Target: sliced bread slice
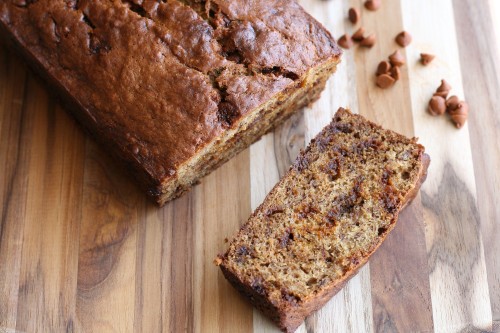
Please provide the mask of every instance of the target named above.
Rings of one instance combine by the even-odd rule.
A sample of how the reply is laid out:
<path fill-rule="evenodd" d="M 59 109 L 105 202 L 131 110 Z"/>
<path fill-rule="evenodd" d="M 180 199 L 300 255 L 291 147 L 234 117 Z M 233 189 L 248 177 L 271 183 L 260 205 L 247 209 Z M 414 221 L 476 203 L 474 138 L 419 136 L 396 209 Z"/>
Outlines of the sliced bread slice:
<path fill-rule="evenodd" d="M 381 127 L 344 109 L 339 109 L 334 118 L 298 157 L 287 173 L 271 191 L 231 242 L 226 253 L 218 257 L 216 261 L 228 281 L 285 332 L 293 332 L 309 314 L 323 306 L 363 265 L 395 226 L 399 213 L 416 194 L 425 177 L 430 158 L 424 152 L 424 147 L 411 139 Z"/>

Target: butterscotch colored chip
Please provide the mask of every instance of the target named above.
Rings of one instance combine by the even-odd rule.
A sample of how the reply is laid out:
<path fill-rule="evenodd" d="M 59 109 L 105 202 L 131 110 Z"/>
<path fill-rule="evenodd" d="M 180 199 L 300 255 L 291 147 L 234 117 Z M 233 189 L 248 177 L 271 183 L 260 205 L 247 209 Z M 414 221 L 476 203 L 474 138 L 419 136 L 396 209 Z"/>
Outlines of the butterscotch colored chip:
<path fill-rule="evenodd" d="M 390 73 L 391 77 L 393 77 L 396 81 L 400 79 L 401 73 L 400 68 L 396 66 L 394 66 L 393 68 L 392 66 Z"/>
<path fill-rule="evenodd" d="M 379 0 L 367 0 L 364 5 L 366 9 L 373 11 L 375 11 L 379 9 L 381 5 L 381 1 Z"/>
<path fill-rule="evenodd" d="M 446 110 L 446 102 L 444 98 L 439 96 L 434 96 L 429 100 L 428 111 L 429 113 L 434 116 L 438 116 L 444 114 Z"/>
<path fill-rule="evenodd" d="M 381 61 L 378 66 L 377 68 L 376 75 L 386 74 L 390 72 L 391 68 L 391 64 L 387 61 Z"/>
<path fill-rule="evenodd" d="M 399 46 L 405 47 L 408 46 L 411 42 L 412 41 L 412 37 L 408 32 L 404 31 L 403 31 L 396 36 L 395 40 Z"/>
<path fill-rule="evenodd" d="M 421 53 L 420 56 L 420 62 L 424 65 L 426 66 L 427 65 L 433 61 L 435 57 L 434 55 L 425 53 Z"/>
<path fill-rule="evenodd" d="M 450 116 L 451 120 L 455 125 L 458 128 L 462 128 L 466 121 L 468 117 L 469 108 L 467 103 L 465 101 L 461 101 L 455 110 L 449 110 L 448 112 Z"/>
<path fill-rule="evenodd" d="M 355 8 L 351 7 L 348 12 L 348 17 L 350 22 L 354 24 L 356 24 L 359 20 L 360 15 L 358 10 Z"/>
<path fill-rule="evenodd" d="M 362 27 L 361 27 L 357 29 L 352 36 L 352 39 L 355 41 L 359 42 L 363 40 L 364 38 L 365 29 Z"/>
<path fill-rule="evenodd" d="M 457 109 L 460 102 L 459 98 L 457 96 L 453 95 L 446 101 L 446 104 L 448 111 Z"/>
<path fill-rule="evenodd" d="M 438 91 L 433 94 L 433 96 L 438 96 L 446 99 L 449 93 L 449 91 L 445 90 L 443 91 Z"/>
<path fill-rule="evenodd" d="M 398 50 L 397 49 L 394 53 L 389 56 L 389 60 L 392 65 L 395 66 L 401 66 L 405 64 L 405 59 L 401 52 Z"/>
<path fill-rule="evenodd" d="M 350 49 L 353 45 L 353 40 L 347 33 L 339 38 L 337 42 L 339 46 L 340 46 L 345 49 Z"/>
<path fill-rule="evenodd" d="M 388 74 L 382 74 L 378 76 L 377 75 L 376 84 L 377 86 L 383 89 L 386 89 L 390 87 L 395 83 L 395 79 Z"/>
<path fill-rule="evenodd" d="M 442 79 L 441 81 L 441 85 L 437 88 L 436 92 L 441 92 L 445 91 L 449 92 L 452 88 L 451 86 L 446 80 Z"/>
<path fill-rule="evenodd" d="M 374 46 L 376 42 L 376 35 L 373 33 L 362 39 L 360 43 L 361 46 L 370 48 Z"/>

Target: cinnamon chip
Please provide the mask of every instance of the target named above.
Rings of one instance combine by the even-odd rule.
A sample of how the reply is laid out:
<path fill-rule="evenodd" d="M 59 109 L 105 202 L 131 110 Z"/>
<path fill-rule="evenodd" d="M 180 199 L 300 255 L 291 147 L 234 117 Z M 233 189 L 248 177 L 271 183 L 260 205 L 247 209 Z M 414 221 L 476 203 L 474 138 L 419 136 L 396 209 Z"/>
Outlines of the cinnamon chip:
<path fill-rule="evenodd" d="M 370 48 L 374 46 L 376 42 L 376 35 L 373 33 L 362 39 L 360 43 L 361 46 Z"/>
<path fill-rule="evenodd" d="M 441 80 L 441 85 L 437 88 L 435 94 L 434 92 L 434 96 L 438 96 L 442 97 L 446 99 L 449 93 L 452 88 L 450 84 L 445 80 Z"/>
<path fill-rule="evenodd" d="M 376 74 L 377 76 L 382 74 L 386 74 L 390 72 L 391 68 L 391 64 L 387 61 L 381 61 L 378 66 L 377 69 Z"/>
<path fill-rule="evenodd" d="M 431 54 L 423 53 L 421 53 L 420 56 L 420 62 L 425 66 L 432 62 L 434 60 L 435 56 Z"/>
<path fill-rule="evenodd" d="M 458 128 L 462 128 L 466 121 L 468 117 L 469 108 L 467 103 L 465 101 L 461 101 L 455 110 L 448 110 L 448 112 L 452 121 L 455 125 Z"/>
<path fill-rule="evenodd" d="M 350 49 L 353 45 L 353 41 L 351 37 L 347 34 L 345 34 L 338 39 L 338 45 L 342 47 L 344 49 Z"/>
<path fill-rule="evenodd" d="M 376 85 L 384 89 L 389 87 L 393 85 L 397 81 L 401 78 L 401 71 L 399 67 L 405 64 L 405 60 L 401 52 L 397 50 L 392 54 L 388 57 L 389 61 L 381 61 L 377 68 L 376 74 L 377 78 L 376 81 Z"/>
<path fill-rule="evenodd" d="M 441 81 L 441 85 L 437 88 L 436 92 L 440 92 L 445 91 L 449 92 L 452 88 L 451 86 L 446 80 L 442 79 Z"/>
<path fill-rule="evenodd" d="M 360 15 L 359 12 L 356 8 L 351 7 L 348 11 L 348 16 L 349 20 L 352 24 L 356 24 L 359 20 Z"/>
<path fill-rule="evenodd" d="M 446 80 L 442 79 L 440 85 L 429 102 L 428 109 L 427 109 L 430 114 L 434 116 L 438 116 L 444 114 L 445 112 L 449 115 L 450 119 L 455 125 L 458 129 L 459 128 L 463 127 L 468 117 L 469 108 L 468 104 L 464 101 L 460 101 L 458 97 L 454 95 L 447 99 L 446 98 L 452 88 L 450 84 Z"/>
<path fill-rule="evenodd" d="M 400 79 L 401 73 L 400 68 L 396 66 L 394 67 L 392 67 L 390 73 L 391 77 L 393 77 L 396 81 Z"/>
<path fill-rule="evenodd" d="M 360 27 L 360 28 L 356 30 L 352 36 L 352 39 L 355 41 L 359 42 L 363 40 L 364 38 L 365 29 L 362 27 Z"/>
<path fill-rule="evenodd" d="M 428 112 L 432 115 L 434 116 L 438 116 L 444 114 L 446 111 L 446 102 L 444 98 L 439 96 L 433 96 L 429 102 L 428 108 Z"/>
<path fill-rule="evenodd" d="M 449 93 L 449 91 L 438 91 L 434 93 L 433 96 L 438 96 L 446 99 Z"/>
<path fill-rule="evenodd" d="M 400 46 L 404 47 L 408 46 L 411 42 L 412 41 L 412 37 L 408 32 L 404 31 L 403 31 L 397 35 L 395 39 L 395 40 Z"/>
<path fill-rule="evenodd" d="M 377 86 L 383 89 L 389 88 L 390 87 L 395 83 L 395 79 L 389 75 L 387 74 L 382 74 L 378 76 L 377 77 L 376 82 Z"/>
<path fill-rule="evenodd" d="M 366 9 L 373 11 L 375 11 L 379 9 L 381 5 L 381 1 L 379 0 L 367 0 L 364 5 Z"/>
<path fill-rule="evenodd" d="M 405 59 L 404 57 L 399 50 L 396 50 L 394 53 L 389 56 L 389 60 L 392 65 L 395 66 L 401 66 L 405 64 Z"/>
<path fill-rule="evenodd" d="M 457 96 L 453 95 L 446 101 L 446 104 L 448 111 L 457 109 L 460 102 L 459 98 Z"/>

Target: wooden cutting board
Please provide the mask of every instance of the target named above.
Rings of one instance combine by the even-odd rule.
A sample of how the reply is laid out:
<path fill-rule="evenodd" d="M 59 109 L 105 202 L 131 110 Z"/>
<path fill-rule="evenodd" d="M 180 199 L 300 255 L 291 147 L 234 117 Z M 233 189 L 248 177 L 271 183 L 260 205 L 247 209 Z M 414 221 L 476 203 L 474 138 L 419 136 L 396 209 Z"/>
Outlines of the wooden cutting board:
<path fill-rule="evenodd" d="M 500 62 L 493 23 L 488 0 L 385 0 L 379 12 L 362 11 L 361 21 L 368 31 L 376 33 L 378 42 L 372 49 L 353 49 L 344 53 L 343 62 L 318 103 L 302 112 L 206 178 L 188 194 L 160 209 L 149 202 L 128 177 L 48 94 L 45 84 L 30 73 L 19 58 L 0 46 L 0 332 L 275 332 L 276 328 L 250 306 L 229 286 L 212 262 L 217 253 L 225 250 L 224 238 L 232 236 L 292 162 L 298 152 L 330 119 L 339 106 L 346 106 L 391 129 L 420 138 L 432 159 L 428 179 L 413 204 L 401 216 L 397 227 L 364 269 L 320 311 L 310 316 L 297 332 L 474 332 L 484 330 L 500 330 L 500 140 Z M 464 129 L 456 130 L 445 117 L 433 118 L 426 113 L 426 104 L 443 77 L 453 85 L 452 93 L 465 98 L 470 104 L 470 117 Z M 413 44 L 402 50 L 408 60 L 399 83 L 385 91 L 374 86 L 376 64 L 398 48 L 393 37 L 404 29 L 413 34 Z M 363 7 L 361 0 L 301 0 L 302 5 L 338 36 L 355 29 L 345 18 L 349 6 Z M 420 51 L 438 55 L 435 61 L 426 68 L 417 63 Z"/>

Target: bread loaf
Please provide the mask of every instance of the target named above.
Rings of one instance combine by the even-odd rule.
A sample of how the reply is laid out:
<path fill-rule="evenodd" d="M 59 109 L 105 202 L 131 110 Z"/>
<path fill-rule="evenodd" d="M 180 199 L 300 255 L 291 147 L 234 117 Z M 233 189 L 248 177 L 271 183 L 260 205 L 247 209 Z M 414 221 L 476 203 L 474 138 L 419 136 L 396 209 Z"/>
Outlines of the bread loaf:
<path fill-rule="evenodd" d="M 180 195 L 205 175 L 243 149 L 299 109 L 317 99 L 340 59 L 341 52 L 328 31 L 308 14 L 293 0 L 163 0 L 132 0 L 110 1 L 84 0 L 1 0 L 0 5 L 0 31 L 6 38 L 47 81 L 55 92 L 92 135 L 130 170 L 137 183 L 160 204 Z"/>

